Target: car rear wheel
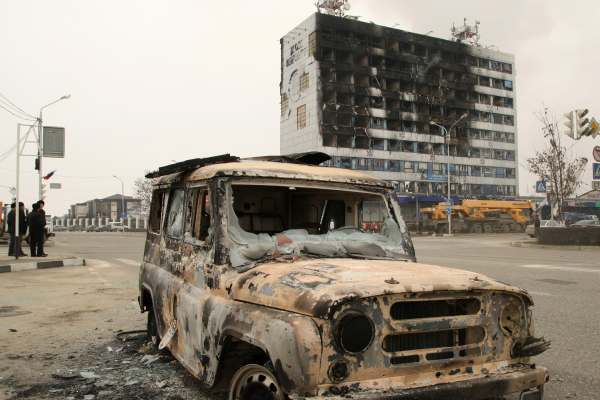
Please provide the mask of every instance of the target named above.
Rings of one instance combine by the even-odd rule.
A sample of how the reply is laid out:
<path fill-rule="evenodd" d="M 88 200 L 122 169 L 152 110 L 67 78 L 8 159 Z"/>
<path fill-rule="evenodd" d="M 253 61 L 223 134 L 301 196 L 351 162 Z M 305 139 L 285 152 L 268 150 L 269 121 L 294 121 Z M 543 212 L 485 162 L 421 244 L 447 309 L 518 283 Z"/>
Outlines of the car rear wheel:
<path fill-rule="evenodd" d="M 521 224 L 517 224 L 516 228 L 516 232 L 521 233 L 523 232 L 523 225 Z"/>
<path fill-rule="evenodd" d="M 492 225 L 488 224 L 485 224 L 483 228 L 485 233 L 488 234 L 493 233 L 493 229 Z"/>
<path fill-rule="evenodd" d="M 509 224 L 505 224 L 503 227 L 503 231 L 506 233 L 510 233 L 511 232 L 511 228 Z"/>
<path fill-rule="evenodd" d="M 284 394 L 275 377 L 272 371 L 262 366 L 255 364 L 249 364 L 239 369 L 232 380 L 229 391 L 229 400 L 284 400 Z"/>

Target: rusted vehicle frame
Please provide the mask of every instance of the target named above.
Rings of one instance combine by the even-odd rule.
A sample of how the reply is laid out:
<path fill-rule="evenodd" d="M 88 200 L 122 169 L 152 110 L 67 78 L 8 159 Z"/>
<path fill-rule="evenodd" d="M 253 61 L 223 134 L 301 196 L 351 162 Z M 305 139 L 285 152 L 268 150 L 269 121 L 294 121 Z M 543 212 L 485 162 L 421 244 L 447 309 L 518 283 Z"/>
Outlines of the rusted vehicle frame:
<path fill-rule="evenodd" d="M 160 202 L 161 220 L 155 222 L 159 229 L 154 232 L 151 218 L 140 276 L 140 307 L 155 324 L 158 339 L 162 338 L 173 355 L 194 375 L 215 390 L 226 389 L 238 370 L 248 364 L 261 365 L 273 373 L 282 391 L 290 397 L 343 396 L 352 391 L 352 397 L 369 399 L 448 398 L 480 399 L 536 388 L 541 391 L 548 376 L 546 369 L 530 363 L 530 358 L 549 347 L 546 341 L 534 337 L 530 307 L 534 303 L 526 291 L 468 272 L 416 263 L 409 235 L 404 226 L 403 248 L 407 258 L 402 261 L 351 259 L 279 259 L 274 256 L 267 262 L 232 268 L 232 254 L 240 247 L 228 235 L 228 206 L 232 203 L 231 183 L 317 187 L 351 190 L 382 195 L 392 215 L 403 225 L 400 209 L 390 184 L 357 172 L 324 170 L 338 175 L 326 178 L 322 167 L 283 164 L 275 157 L 275 162 L 239 161 L 228 157 L 225 164 L 200 165 L 196 170 L 186 171 L 184 165 L 177 166 L 176 173 L 159 178 L 155 186 L 154 206 Z M 203 242 L 183 236 L 177 239 L 168 236 L 163 230 L 171 196 L 183 196 L 185 203 L 182 224 L 190 224 L 193 193 L 208 193 L 212 235 Z M 340 326 L 347 317 L 358 315 L 371 320 L 373 336 L 366 349 L 353 353 L 339 343 Z M 403 304 L 409 304 L 425 314 L 409 318 L 402 315 Z M 447 315 L 427 314 L 440 305 L 449 310 Z M 442 342 L 447 346 L 427 347 L 426 341 Z M 517 325 L 506 322 L 517 315 L 522 318 Z M 183 193 L 172 195 L 176 189 L 183 189 Z"/>

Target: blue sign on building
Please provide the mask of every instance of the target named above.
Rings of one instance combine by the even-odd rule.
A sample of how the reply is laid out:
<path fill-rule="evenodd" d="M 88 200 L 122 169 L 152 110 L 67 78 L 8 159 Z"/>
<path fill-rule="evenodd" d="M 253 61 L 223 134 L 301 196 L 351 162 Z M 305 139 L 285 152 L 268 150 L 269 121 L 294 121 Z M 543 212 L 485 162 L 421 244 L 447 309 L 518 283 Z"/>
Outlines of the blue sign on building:
<path fill-rule="evenodd" d="M 536 193 L 547 193 L 546 190 L 546 182 L 542 181 L 537 181 L 536 184 Z"/>
<path fill-rule="evenodd" d="M 600 179 L 600 163 L 593 163 L 593 179 Z"/>
<path fill-rule="evenodd" d="M 444 175 L 434 174 L 423 174 L 425 173 L 421 174 L 421 178 L 422 180 L 437 181 L 447 181 L 448 177 Z"/>

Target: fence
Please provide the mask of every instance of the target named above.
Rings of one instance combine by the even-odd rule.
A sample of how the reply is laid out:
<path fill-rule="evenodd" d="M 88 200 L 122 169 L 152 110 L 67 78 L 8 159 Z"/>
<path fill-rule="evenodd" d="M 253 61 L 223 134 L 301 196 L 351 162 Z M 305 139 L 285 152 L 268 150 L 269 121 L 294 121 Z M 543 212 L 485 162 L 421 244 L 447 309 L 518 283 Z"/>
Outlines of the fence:
<path fill-rule="evenodd" d="M 64 219 L 56 219 L 53 224 L 68 227 L 74 225 L 81 225 L 85 227 L 92 225 L 103 226 L 101 225 L 106 225 L 110 222 L 122 222 L 126 226 L 131 229 L 147 229 L 148 223 L 147 217 L 143 219 L 130 217 L 128 218 L 122 218 L 114 219 L 106 217 L 101 217 L 97 218 L 86 218 Z"/>

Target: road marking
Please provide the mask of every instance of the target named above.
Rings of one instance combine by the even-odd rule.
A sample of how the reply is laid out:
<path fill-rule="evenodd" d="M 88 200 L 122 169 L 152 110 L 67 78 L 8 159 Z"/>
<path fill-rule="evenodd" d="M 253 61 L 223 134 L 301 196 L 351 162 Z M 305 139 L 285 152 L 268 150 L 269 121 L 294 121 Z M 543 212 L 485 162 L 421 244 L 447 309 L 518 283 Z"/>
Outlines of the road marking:
<path fill-rule="evenodd" d="M 122 263 L 129 265 L 136 266 L 140 266 L 140 264 L 142 263 L 131 260 L 122 258 L 116 258 L 116 260 Z"/>
<path fill-rule="evenodd" d="M 561 270 L 566 271 L 581 272 L 585 272 L 600 273 L 600 269 L 573 268 L 558 266 L 532 264 L 528 265 L 521 265 L 521 267 L 527 268 L 542 269 L 546 269 Z"/>
<path fill-rule="evenodd" d="M 528 291 L 529 294 L 539 296 L 537 295 L 546 296 L 555 296 L 552 294 L 544 293 Z"/>

